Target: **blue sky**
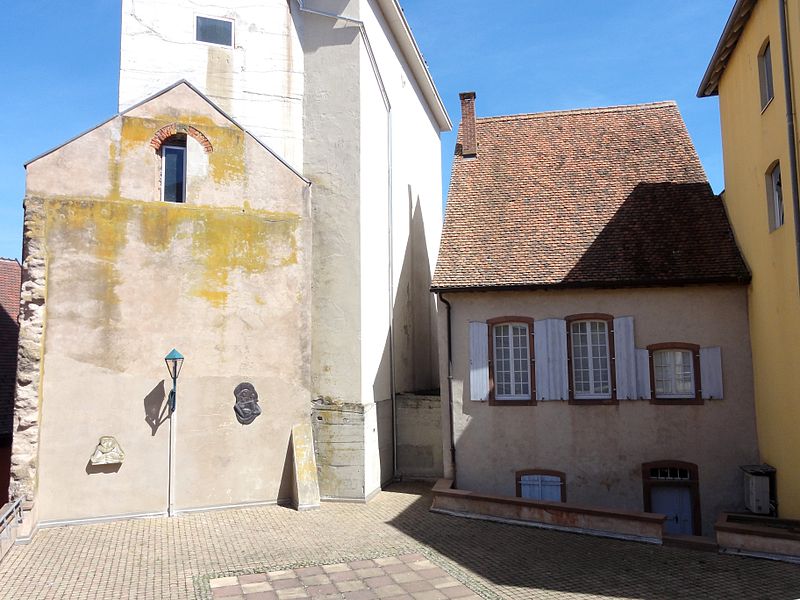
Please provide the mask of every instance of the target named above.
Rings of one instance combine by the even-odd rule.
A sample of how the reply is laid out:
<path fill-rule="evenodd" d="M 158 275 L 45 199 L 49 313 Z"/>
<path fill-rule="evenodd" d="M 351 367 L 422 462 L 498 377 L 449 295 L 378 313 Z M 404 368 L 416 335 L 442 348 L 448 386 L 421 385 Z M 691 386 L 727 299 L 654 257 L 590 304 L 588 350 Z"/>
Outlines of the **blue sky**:
<path fill-rule="evenodd" d="M 623 104 L 671 99 L 677 101 L 715 191 L 723 189 L 722 162 L 717 99 L 696 99 L 696 90 L 734 0 L 615 1 L 579 0 L 564 2 L 517 0 L 490 3 L 484 0 L 400 0 L 455 125 L 460 120 L 459 91 L 476 90 L 478 116 L 485 116 Z M 82 0 L 78 2 L 55 2 L 51 0 L 11 0 L 5 7 L 5 22 L 11 24 L 0 38 L 0 55 L 6 56 L 0 75 L 4 91 L 0 100 L 0 256 L 20 257 L 24 179 L 23 162 L 112 116 L 117 110 L 120 0 Z M 454 143 L 454 132 L 442 138 L 445 191 Z"/>

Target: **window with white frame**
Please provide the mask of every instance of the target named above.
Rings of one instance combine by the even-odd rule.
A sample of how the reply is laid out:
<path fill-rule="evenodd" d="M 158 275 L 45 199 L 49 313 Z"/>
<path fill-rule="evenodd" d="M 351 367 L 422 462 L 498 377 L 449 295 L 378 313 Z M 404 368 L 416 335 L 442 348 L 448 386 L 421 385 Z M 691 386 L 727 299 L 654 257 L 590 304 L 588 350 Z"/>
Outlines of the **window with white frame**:
<path fill-rule="evenodd" d="M 770 231 L 777 229 L 783 225 L 784 219 L 783 201 L 780 164 L 776 161 L 767 172 L 766 176 L 768 207 L 768 211 L 770 227 Z"/>
<path fill-rule="evenodd" d="M 187 178 L 186 174 L 187 142 L 185 135 L 178 134 L 166 139 L 161 148 L 162 174 L 162 200 L 167 202 L 182 203 L 186 201 Z"/>
<path fill-rule="evenodd" d="M 772 71 L 772 65 L 770 47 L 769 41 L 767 41 L 764 46 L 758 57 L 759 78 L 761 106 L 763 111 L 774 97 L 774 91 Z"/>
<path fill-rule="evenodd" d="M 609 327 L 607 321 L 599 320 L 578 320 L 570 323 L 570 334 L 569 339 L 571 351 L 573 395 L 577 399 L 610 399 L 612 388 L 610 364 L 609 337 Z"/>
<path fill-rule="evenodd" d="M 493 364 L 494 396 L 496 400 L 531 400 L 530 353 L 530 334 L 529 325 L 525 323 L 502 323 L 493 325 Z"/>
<path fill-rule="evenodd" d="M 695 389 L 694 358 L 690 350 L 680 349 L 668 349 L 653 351 L 653 366 L 655 382 L 654 381 L 656 397 L 668 397 L 690 398 L 695 395 Z"/>
<path fill-rule="evenodd" d="M 552 471 L 527 470 L 516 472 L 516 483 L 517 497 L 535 500 L 558 502 L 566 502 L 566 493 L 563 473 Z"/>

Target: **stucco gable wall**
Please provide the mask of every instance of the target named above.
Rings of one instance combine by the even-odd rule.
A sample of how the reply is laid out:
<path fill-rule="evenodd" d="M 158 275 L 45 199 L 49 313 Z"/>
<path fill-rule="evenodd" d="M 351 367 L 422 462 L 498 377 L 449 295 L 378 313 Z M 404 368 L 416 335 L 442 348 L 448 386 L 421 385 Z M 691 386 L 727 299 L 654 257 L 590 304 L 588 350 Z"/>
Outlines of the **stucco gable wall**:
<path fill-rule="evenodd" d="M 187 137 L 188 158 L 187 204 L 238 207 L 248 204 L 255 209 L 300 212 L 305 211 L 302 195 L 309 185 L 273 154 L 187 85 L 179 84 L 173 88 L 30 163 L 27 168 L 27 194 L 33 196 L 53 196 L 69 198 L 102 198 L 116 200 L 160 201 L 161 158 L 150 142 L 160 129 L 174 124 L 196 129 L 201 135 Z M 211 152 L 201 144 L 203 135 L 210 142 Z"/>
<path fill-rule="evenodd" d="M 188 88 L 180 86 L 30 164 L 26 203 L 25 274 L 21 328 L 24 345 L 18 378 L 18 420 L 25 430 L 14 438 L 13 488 L 34 501 L 40 522 L 166 511 L 169 423 L 163 419 L 170 383 L 162 357 L 174 346 L 187 357 L 178 383 L 175 508 L 181 509 L 278 500 L 291 497 L 291 464 L 288 449 L 291 426 L 309 419 L 311 262 L 310 185 Z M 157 180 L 159 158 L 149 142 L 159 128 L 177 122 L 203 129 L 214 149 L 210 154 L 190 136 L 189 140 L 208 161 L 206 173 L 193 164 L 190 145 L 188 202 L 181 204 L 160 202 Z M 233 390 L 242 381 L 255 385 L 263 414 L 248 426 L 235 419 Z M 115 436 L 127 455 L 119 468 L 95 469 L 87 462 L 102 435 Z"/>
<path fill-rule="evenodd" d="M 458 488 L 515 496 L 515 471 L 535 468 L 565 471 L 568 501 L 579 504 L 643 511 L 642 463 L 661 460 L 687 461 L 698 465 L 703 532 L 710 532 L 717 514 L 725 510 L 742 510 L 742 475 L 737 466 L 758 461 L 748 327 L 746 288 L 739 286 L 700 286 L 680 288 L 653 289 L 475 293 L 445 293 L 452 306 L 453 386 Z M 540 401 L 536 406 L 495 406 L 469 400 L 469 322 L 511 315 L 537 319 L 560 318 L 579 313 L 604 313 L 616 316 L 633 316 L 636 348 L 660 342 L 686 342 L 721 347 L 725 398 L 721 400 L 706 400 L 702 406 L 667 406 L 651 404 L 648 400 L 620 400 L 618 405 L 574 405 L 564 401 Z M 446 317 L 440 317 L 440 344 L 446 348 Z M 440 362 L 441 378 L 446 381 L 447 367 L 445 355 Z M 445 427 L 443 444 L 449 456 L 448 432 Z M 447 401 L 443 398 L 443 411 L 447 412 Z"/>

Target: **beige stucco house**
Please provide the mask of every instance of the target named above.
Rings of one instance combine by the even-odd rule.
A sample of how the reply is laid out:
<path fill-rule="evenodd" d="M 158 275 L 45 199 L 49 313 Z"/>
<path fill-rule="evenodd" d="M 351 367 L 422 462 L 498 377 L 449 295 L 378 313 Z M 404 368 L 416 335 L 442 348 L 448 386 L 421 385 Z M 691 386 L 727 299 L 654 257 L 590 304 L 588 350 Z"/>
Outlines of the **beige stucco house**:
<path fill-rule="evenodd" d="M 742 465 L 758 462 L 746 290 L 749 274 L 735 244 L 721 201 L 713 194 L 674 102 L 536 114 L 475 118 L 475 93 L 462 94 L 462 117 L 439 256 L 432 287 L 447 308 L 440 315 L 441 381 L 451 381 L 442 391 L 446 475 L 462 490 L 586 506 L 667 514 L 667 534 L 709 534 L 719 511 L 743 509 Z"/>

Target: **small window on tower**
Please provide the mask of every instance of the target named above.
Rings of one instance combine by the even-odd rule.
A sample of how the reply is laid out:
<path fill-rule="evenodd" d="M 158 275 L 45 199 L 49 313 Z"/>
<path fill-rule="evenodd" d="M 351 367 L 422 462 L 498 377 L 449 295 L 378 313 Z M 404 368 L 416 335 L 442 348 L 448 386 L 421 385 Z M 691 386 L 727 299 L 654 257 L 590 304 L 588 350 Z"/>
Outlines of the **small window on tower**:
<path fill-rule="evenodd" d="M 173 202 L 180 203 L 185 202 L 186 196 L 186 135 L 176 135 L 167 139 L 161 147 L 162 165 L 162 199 L 167 202 Z"/>
<path fill-rule="evenodd" d="M 196 40 L 203 42 L 219 45 L 233 47 L 233 22 L 228 20 L 197 16 L 196 21 Z"/>

